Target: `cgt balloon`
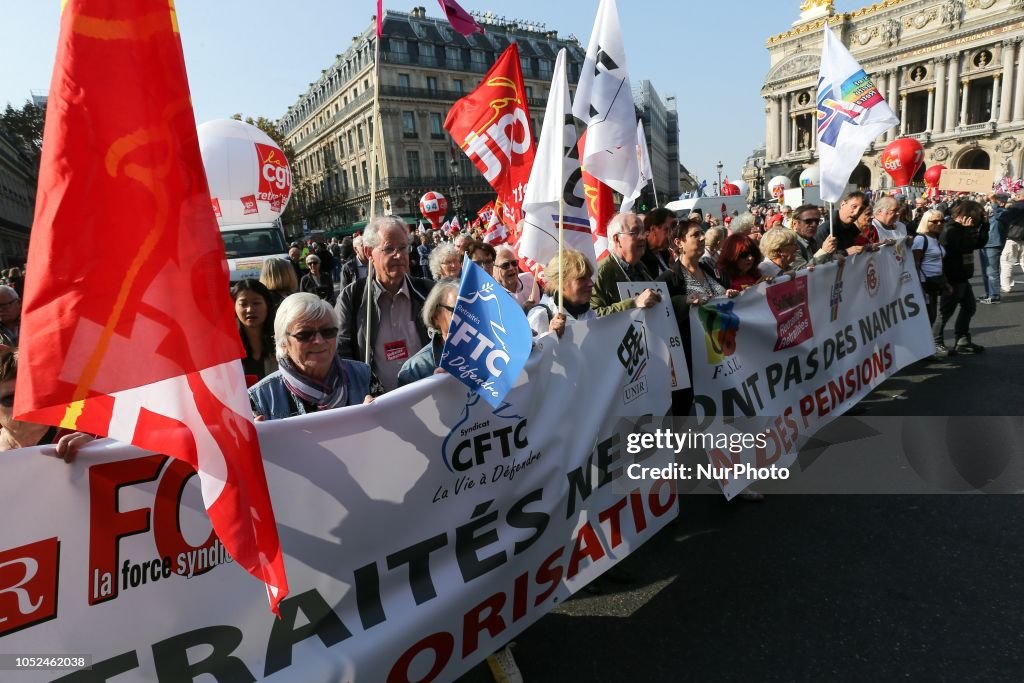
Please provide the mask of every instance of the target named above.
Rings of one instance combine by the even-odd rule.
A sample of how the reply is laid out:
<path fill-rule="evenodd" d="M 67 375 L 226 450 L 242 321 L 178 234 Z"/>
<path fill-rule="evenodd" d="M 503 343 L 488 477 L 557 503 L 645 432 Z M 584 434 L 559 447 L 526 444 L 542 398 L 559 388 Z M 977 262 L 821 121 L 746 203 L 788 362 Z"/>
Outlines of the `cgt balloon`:
<path fill-rule="evenodd" d="M 881 156 L 881 162 L 884 169 L 891 177 L 896 187 L 903 187 L 908 186 L 923 163 L 924 153 L 920 142 L 913 138 L 899 138 L 889 143 L 885 148 Z"/>

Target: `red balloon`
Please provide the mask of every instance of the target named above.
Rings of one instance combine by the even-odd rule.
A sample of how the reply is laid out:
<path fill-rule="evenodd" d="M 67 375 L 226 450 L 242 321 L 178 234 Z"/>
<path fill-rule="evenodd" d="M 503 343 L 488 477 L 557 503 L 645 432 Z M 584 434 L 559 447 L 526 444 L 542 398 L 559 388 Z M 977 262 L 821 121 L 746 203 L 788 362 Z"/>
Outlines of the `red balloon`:
<path fill-rule="evenodd" d="M 724 183 L 721 189 L 721 196 L 737 196 L 741 194 L 739 187 L 737 185 L 730 183 Z"/>
<path fill-rule="evenodd" d="M 908 186 L 923 163 L 924 152 L 920 142 L 913 138 L 898 138 L 887 145 L 883 151 L 881 158 L 882 166 L 891 177 L 897 187 Z"/>
<path fill-rule="evenodd" d="M 447 201 L 445 197 L 439 193 L 431 191 L 423 195 L 420 200 L 419 205 L 420 210 L 423 216 L 429 220 L 433 229 L 436 230 L 440 228 L 441 224 L 441 219 L 446 215 L 448 207 Z"/>
<path fill-rule="evenodd" d="M 925 185 L 929 188 L 937 188 L 940 181 L 942 171 L 947 167 L 941 164 L 937 164 L 926 169 L 924 176 Z"/>

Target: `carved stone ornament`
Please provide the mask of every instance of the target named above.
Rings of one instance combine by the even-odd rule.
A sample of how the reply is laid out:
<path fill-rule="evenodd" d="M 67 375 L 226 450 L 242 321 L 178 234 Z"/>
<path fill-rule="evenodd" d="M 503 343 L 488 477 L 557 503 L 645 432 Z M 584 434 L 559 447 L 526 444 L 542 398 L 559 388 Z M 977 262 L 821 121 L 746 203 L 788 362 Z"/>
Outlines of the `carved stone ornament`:
<path fill-rule="evenodd" d="M 1011 7 L 1012 9 L 1024 11 L 1024 0 L 1011 0 Z"/>
<path fill-rule="evenodd" d="M 935 161 L 942 162 L 949 158 L 950 154 L 949 149 L 944 146 L 940 146 L 935 148 L 932 155 Z"/>
<path fill-rule="evenodd" d="M 1014 137 L 1010 136 L 1002 139 L 998 144 L 997 150 L 1002 153 L 1011 153 L 1016 150 L 1019 145 L 1018 140 Z"/>
<path fill-rule="evenodd" d="M 917 65 L 910 71 L 909 76 L 910 80 L 914 82 L 919 82 L 924 80 L 927 75 L 927 71 L 923 65 Z"/>
<path fill-rule="evenodd" d="M 809 103 L 811 98 L 810 94 L 806 92 L 803 92 L 798 95 L 797 100 L 798 105 L 805 106 Z"/>
<path fill-rule="evenodd" d="M 803 75 L 814 74 L 818 72 L 820 65 L 820 54 L 803 54 L 792 57 L 778 65 L 770 71 L 766 79 L 768 82 L 796 75 Z"/>
<path fill-rule="evenodd" d="M 893 47 L 898 43 L 900 31 L 900 22 L 894 19 L 890 19 L 881 24 L 880 35 L 883 42 L 885 42 L 888 47 Z"/>
<path fill-rule="evenodd" d="M 983 10 L 988 9 L 994 5 L 997 0 L 968 0 L 967 5 L 968 9 L 981 9 Z"/>
<path fill-rule="evenodd" d="M 956 29 L 960 27 L 964 11 L 964 0 L 947 0 L 941 6 L 941 23 L 951 29 Z"/>
<path fill-rule="evenodd" d="M 874 26 L 874 27 L 862 29 L 856 32 L 853 36 L 853 38 L 858 44 L 863 45 L 867 44 L 873 37 L 877 36 L 879 31 L 878 26 Z"/>
<path fill-rule="evenodd" d="M 904 27 L 908 29 L 912 27 L 918 29 L 922 29 L 931 21 L 937 18 L 938 14 L 936 8 L 932 8 L 927 10 L 923 10 L 914 15 L 905 17 L 904 20 Z"/>

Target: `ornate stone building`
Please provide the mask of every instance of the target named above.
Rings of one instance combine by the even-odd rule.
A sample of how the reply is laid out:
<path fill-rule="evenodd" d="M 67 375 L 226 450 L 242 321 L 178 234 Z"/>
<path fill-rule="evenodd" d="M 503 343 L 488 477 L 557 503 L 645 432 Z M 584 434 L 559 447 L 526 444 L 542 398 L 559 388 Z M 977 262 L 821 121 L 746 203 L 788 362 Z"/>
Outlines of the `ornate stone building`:
<path fill-rule="evenodd" d="M 302 203 L 312 228 L 328 229 L 344 225 L 359 226 L 369 215 L 374 80 L 379 72 L 379 94 L 382 135 L 382 150 L 375 201 L 377 214 L 388 212 L 416 221 L 419 197 L 431 189 L 445 194 L 453 211 L 458 198 L 467 213 L 473 213 L 495 195 L 493 190 L 469 159 L 454 144 L 442 125 L 452 104 L 472 90 L 512 40 L 517 42 L 534 134 L 539 134 L 558 49 L 567 48 L 567 72 L 573 92 L 586 51 L 574 37 L 563 38 L 541 26 L 487 15 L 476 17 L 487 32 L 464 37 L 454 32 L 444 18 L 427 17 L 423 6 L 408 12 L 385 11 L 379 71 L 374 69 L 375 21 L 371 21 L 277 123 L 295 152 L 295 174 L 299 179 L 294 200 Z"/>
<path fill-rule="evenodd" d="M 754 188 L 760 165 L 764 179 L 786 174 L 796 183 L 801 170 L 816 163 L 816 84 L 819 71 L 823 24 L 827 22 L 869 75 L 901 120 L 901 124 L 871 144 L 849 181 L 861 187 L 887 187 L 891 182 L 878 160 L 886 144 L 900 135 L 918 138 L 925 150 L 924 168 L 939 162 L 950 168 L 991 169 L 994 177 L 1024 175 L 1024 0 L 888 0 L 848 13 L 835 13 L 831 0 L 805 0 L 800 18 L 789 31 L 770 37 L 766 43 L 771 63 L 762 91 L 765 102 L 765 147 L 750 158 L 744 176 Z"/>
<path fill-rule="evenodd" d="M 0 267 L 21 266 L 26 260 L 30 229 L 33 221 L 33 216 L 36 185 L 36 172 L 26 153 L 4 130 L 0 129 Z"/>

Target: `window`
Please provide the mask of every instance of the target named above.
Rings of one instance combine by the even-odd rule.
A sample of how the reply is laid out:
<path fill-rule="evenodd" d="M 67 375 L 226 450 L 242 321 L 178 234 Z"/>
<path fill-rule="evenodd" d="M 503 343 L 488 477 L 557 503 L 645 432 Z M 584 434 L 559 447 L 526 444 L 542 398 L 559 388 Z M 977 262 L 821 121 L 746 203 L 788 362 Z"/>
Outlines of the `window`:
<path fill-rule="evenodd" d="M 484 52 L 481 50 L 474 49 L 470 51 L 471 59 L 471 70 L 485 72 L 487 68 L 486 60 Z"/>
<path fill-rule="evenodd" d="M 453 79 L 453 87 L 454 91 L 460 95 L 464 93 L 464 85 L 462 79 Z"/>
<path fill-rule="evenodd" d="M 402 124 L 403 138 L 414 138 L 418 137 L 416 127 L 416 123 L 415 112 L 409 111 L 402 111 Z"/>
<path fill-rule="evenodd" d="M 407 163 L 407 173 L 409 178 L 414 179 L 420 179 L 421 175 L 419 154 L 418 151 L 406 151 Z"/>
<path fill-rule="evenodd" d="M 408 54 L 408 47 L 406 41 L 402 39 L 392 38 L 390 41 L 390 50 L 392 53 L 396 53 L 404 55 Z"/>
<path fill-rule="evenodd" d="M 526 95 L 528 99 L 533 99 L 533 90 L 532 86 L 525 86 L 526 91 Z"/>
<path fill-rule="evenodd" d="M 407 92 L 410 88 L 410 78 L 408 74 L 398 74 L 398 86 L 400 91 Z"/>
<path fill-rule="evenodd" d="M 435 151 L 433 155 L 434 165 L 434 178 L 444 178 L 448 175 L 446 155 L 444 151 Z"/>
<path fill-rule="evenodd" d="M 369 185 L 368 168 L 367 161 L 362 161 L 361 164 L 362 174 L 364 187 Z"/>
<path fill-rule="evenodd" d="M 351 168 L 351 176 L 353 187 L 358 187 L 357 167 L 354 164 Z"/>
<path fill-rule="evenodd" d="M 444 133 L 441 115 L 440 113 L 430 113 L 430 134 L 432 139 L 444 139 Z"/>
<path fill-rule="evenodd" d="M 427 80 L 427 86 L 428 92 L 432 94 L 436 93 L 438 89 L 437 84 L 437 78 L 428 76 L 426 80 Z"/>
<path fill-rule="evenodd" d="M 347 137 L 349 154 L 353 154 L 355 150 L 355 147 L 353 143 L 353 132 L 350 128 L 347 132 Z"/>
<path fill-rule="evenodd" d="M 435 47 L 433 44 L 425 43 L 421 43 L 419 47 L 420 47 L 420 57 L 432 58 L 431 59 L 435 57 Z"/>
<path fill-rule="evenodd" d="M 361 123 L 357 124 L 357 128 L 356 130 L 359 149 L 363 149 L 365 145 L 364 140 L 363 127 Z"/>
<path fill-rule="evenodd" d="M 342 169 L 341 174 L 341 182 L 342 190 L 347 191 L 349 186 L 348 179 L 348 173 L 346 169 Z"/>

